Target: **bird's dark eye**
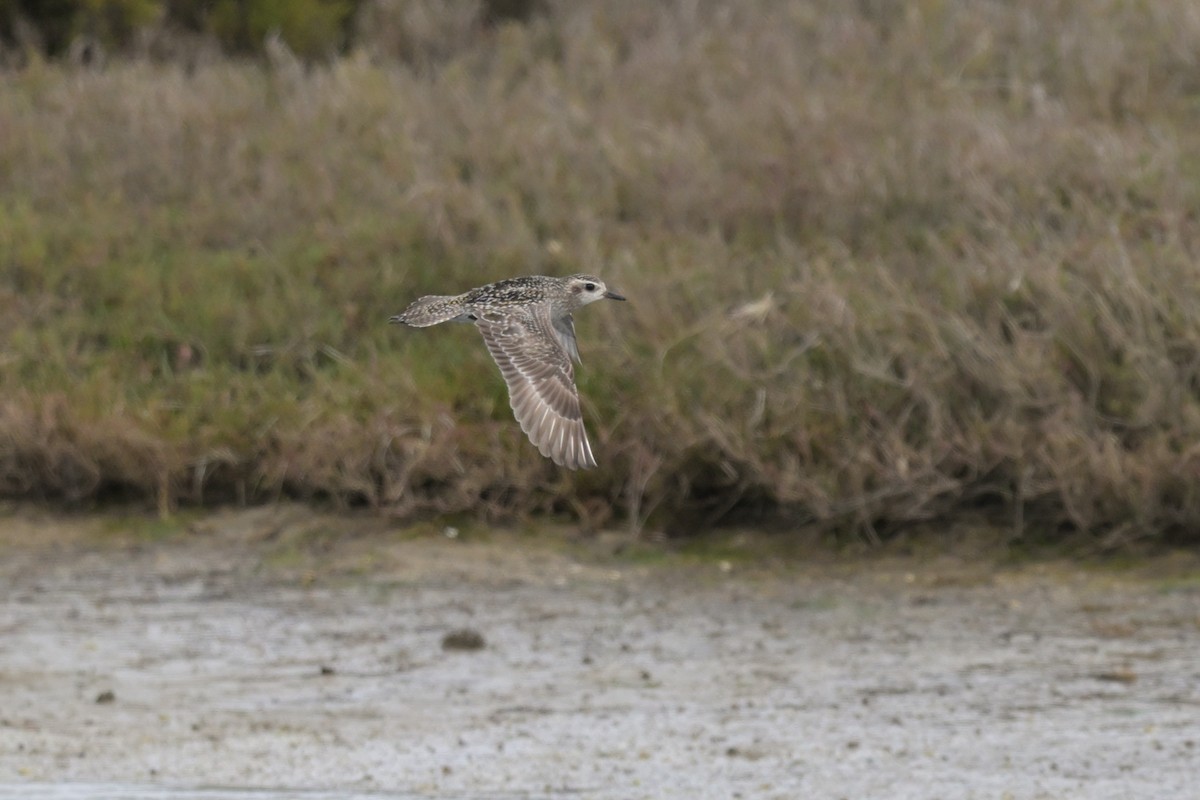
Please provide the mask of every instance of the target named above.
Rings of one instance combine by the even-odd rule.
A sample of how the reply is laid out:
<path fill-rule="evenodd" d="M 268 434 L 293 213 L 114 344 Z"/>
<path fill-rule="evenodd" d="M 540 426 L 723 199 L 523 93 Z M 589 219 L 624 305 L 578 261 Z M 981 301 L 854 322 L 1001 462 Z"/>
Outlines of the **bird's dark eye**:
<path fill-rule="evenodd" d="M 584 284 L 585 291 L 591 292 L 596 289 L 596 284 L 588 282 Z"/>

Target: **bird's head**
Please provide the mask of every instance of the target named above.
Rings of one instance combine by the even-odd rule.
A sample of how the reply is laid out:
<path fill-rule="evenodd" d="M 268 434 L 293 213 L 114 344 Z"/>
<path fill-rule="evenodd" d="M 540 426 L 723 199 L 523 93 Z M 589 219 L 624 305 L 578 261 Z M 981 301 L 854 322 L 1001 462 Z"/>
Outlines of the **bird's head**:
<path fill-rule="evenodd" d="M 608 288 L 604 282 L 595 276 L 584 274 L 578 274 L 566 278 L 568 291 L 573 297 L 579 306 L 585 305 L 602 299 L 625 300 L 624 296 Z"/>

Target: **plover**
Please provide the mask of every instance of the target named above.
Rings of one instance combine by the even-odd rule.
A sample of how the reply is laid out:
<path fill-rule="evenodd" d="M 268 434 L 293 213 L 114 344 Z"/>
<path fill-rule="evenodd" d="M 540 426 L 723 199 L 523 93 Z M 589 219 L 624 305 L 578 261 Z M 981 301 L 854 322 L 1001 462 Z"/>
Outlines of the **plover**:
<path fill-rule="evenodd" d="M 603 299 L 626 300 L 595 276 L 581 274 L 564 277 L 531 276 L 508 279 L 476 288 L 456 296 L 424 296 L 412 303 L 405 311 L 389 320 L 415 327 L 426 327 L 449 321 L 473 322 L 481 332 L 486 345 L 506 381 L 515 417 L 533 444 L 557 464 L 572 469 L 596 467 L 596 463 L 583 424 L 578 393 L 574 381 L 572 359 L 580 361 L 573 322 L 573 312 L 587 304 Z"/>

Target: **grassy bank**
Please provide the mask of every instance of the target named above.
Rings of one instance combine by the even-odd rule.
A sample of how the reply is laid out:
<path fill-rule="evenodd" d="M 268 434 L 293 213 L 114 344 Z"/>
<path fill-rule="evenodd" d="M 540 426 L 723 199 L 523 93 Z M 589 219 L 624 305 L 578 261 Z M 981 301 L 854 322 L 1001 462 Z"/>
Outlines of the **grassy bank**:
<path fill-rule="evenodd" d="M 38 64 L 0 79 L 0 489 L 11 496 L 90 501 L 99 497 L 149 498 L 163 506 L 292 496 L 330 498 L 398 513 L 566 514 L 600 525 L 631 517 L 676 530 L 750 517 L 868 536 L 970 513 L 1014 536 L 1085 532 L 1108 544 L 1155 536 L 1200 542 L 1200 16 L 1191 0 L 1143 4 L 1068 2 L 855 3 L 641 3 L 607 0 L 488 30 L 430 25 L 419 59 L 394 60 L 368 48 L 328 65 L 112 63 L 96 72 Z M 421 293 L 456 291 L 513 274 L 598 272 L 632 299 L 579 314 L 585 413 L 601 469 L 566 475 L 539 457 L 512 420 L 502 382 L 473 329 L 396 330 L 385 319 Z"/>

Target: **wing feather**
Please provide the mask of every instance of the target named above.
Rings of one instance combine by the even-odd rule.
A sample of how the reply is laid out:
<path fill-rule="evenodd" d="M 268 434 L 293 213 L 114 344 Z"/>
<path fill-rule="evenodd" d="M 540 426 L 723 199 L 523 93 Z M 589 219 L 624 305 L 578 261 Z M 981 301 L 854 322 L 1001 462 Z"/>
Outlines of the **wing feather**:
<path fill-rule="evenodd" d="M 568 355 L 577 363 L 581 363 L 574 327 L 572 314 L 566 314 L 552 321 L 552 330 Z"/>
<path fill-rule="evenodd" d="M 485 311 L 478 313 L 476 324 L 508 387 L 511 407 L 522 429 L 541 453 L 560 465 L 572 469 L 595 467 L 596 463 L 584 428 L 571 360 L 577 353 L 573 328 L 569 316 L 562 325 L 551 319 L 548 306 L 536 306 L 526 309 L 507 309 L 503 312 Z"/>

